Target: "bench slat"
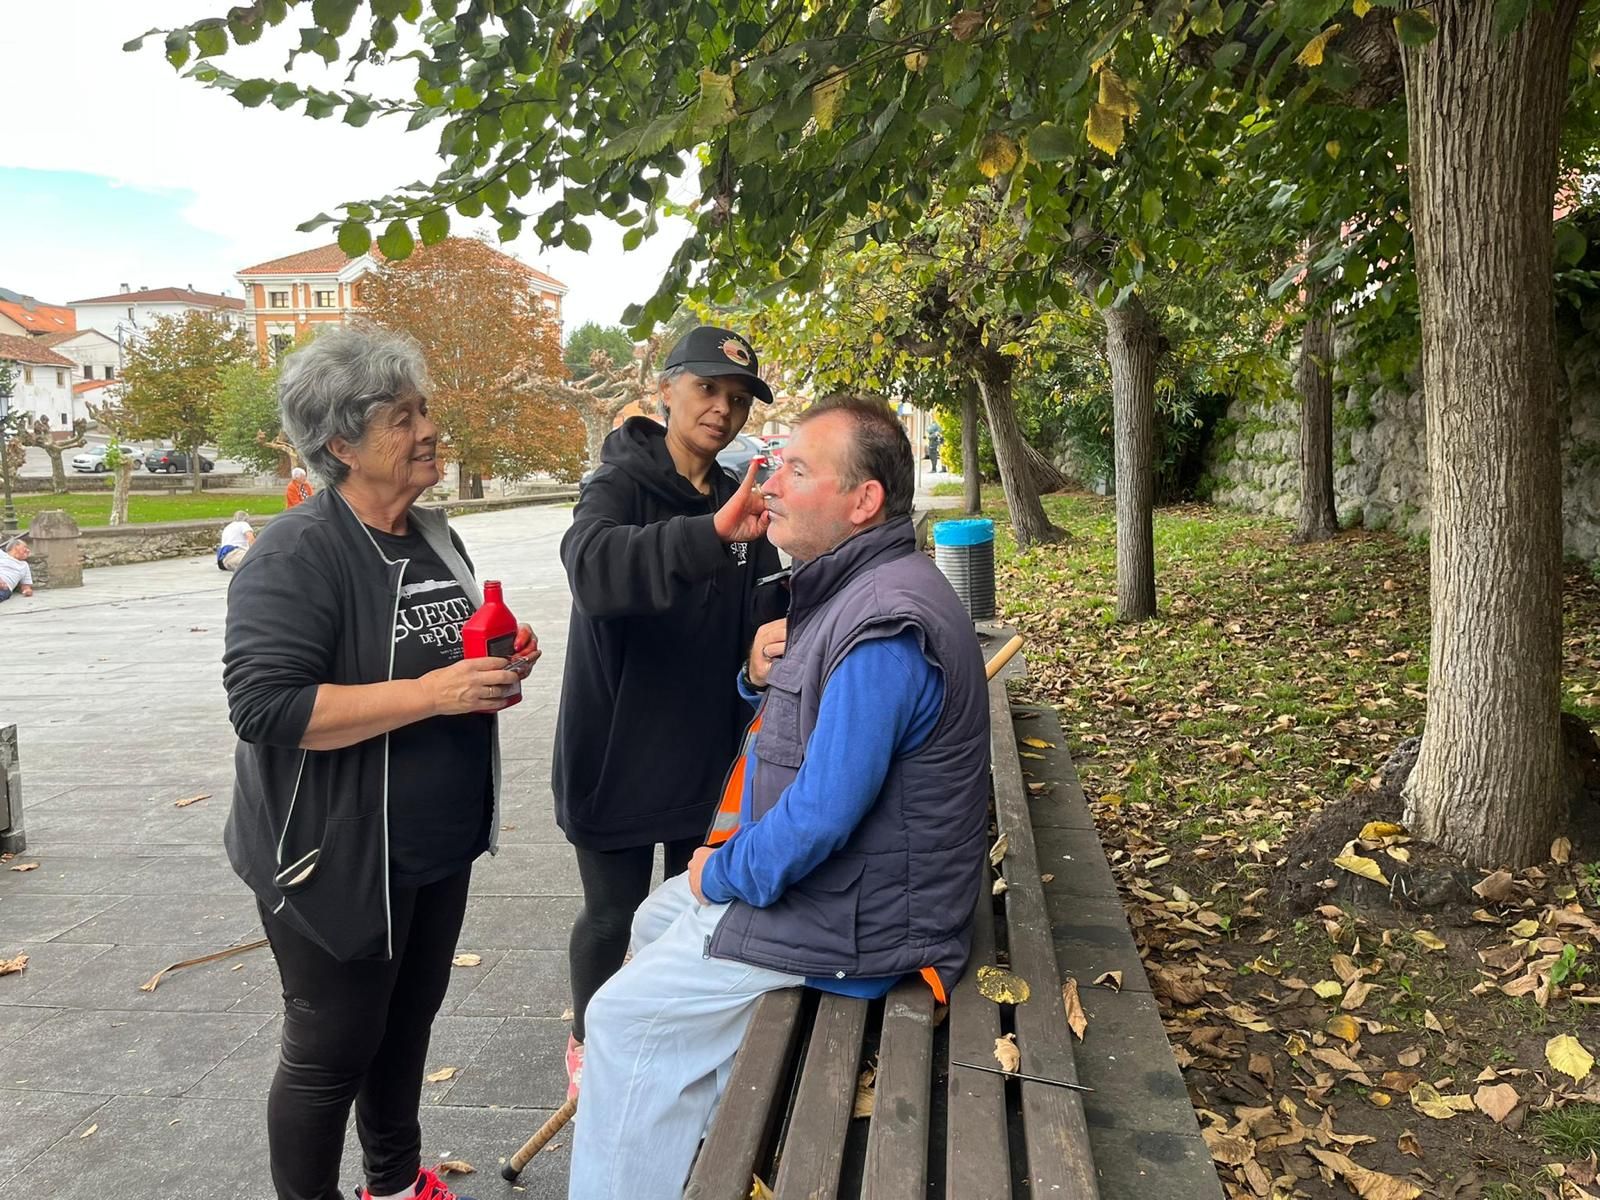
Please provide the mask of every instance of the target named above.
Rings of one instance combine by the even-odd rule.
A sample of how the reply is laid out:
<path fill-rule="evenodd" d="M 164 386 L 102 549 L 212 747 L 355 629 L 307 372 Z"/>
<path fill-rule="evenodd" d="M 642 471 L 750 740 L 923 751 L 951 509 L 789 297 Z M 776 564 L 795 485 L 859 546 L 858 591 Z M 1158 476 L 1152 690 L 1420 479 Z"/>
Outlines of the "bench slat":
<path fill-rule="evenodd" d="M 917 977 L 897 983 L 885 999 L 873 1109 L 870 1125 L 862 1195 L 865 1200 L 926 1200 L 929 1128 L 932 1102 L 933 996 L 927 984 Z"/>
<path fill-rule="evenodd" d="M 1006 1128 L 1004 1081 L 996 1075 L 953 1067 L 949 1068 L 946 1146 L 946 1196 L 970 1200 L 1011 1200 L 1010 1159 Z M 1000 1009 L 977 993 L 976 968 L 996 961 L 992 902 L 987 885 L 981 887 L 975 910 L 971 954 L 966 971 L 950 995 L 948 1046 L 950 1060 L 992 1064 L 995 1041 L 1000 1035 Z"/>
<path fill-rule="evenodd" d="M 865 1000 L 826 993 L 820 997 L 794 1107 L 784 1141 L 786 1146 L 796 1146 L 796 1153 L 781 1153 L 774 1192 L 776 1200 L 836 1200 L 847 1131 L 853 1111 L 868 1004 Z"/>
<path fill-rule="evenodd" d="M 801 1033 L 802 988 L 789 988 L 765 994 L 758 1002 L 751 1024 L 736 1056 L 721 1104 L 696 1162 L 684 1200 L 745 1200 L 750 1194 L 756 1163 L 773 1131 L 773 1123 L 784 1107 L 779 1091 L 790 1070 Z"/>
<path fill-rule="evenodd" d="M 993 784 L 998 828 L 1009 844 L 1002 865 L 1008 888 L 1004 894 L 1011 969 L 1031 984 L 1031 1000 L 1016 1007 L 1014 1019 L 1023 1072 L 1068 1082 L 1077 1082 L 1076 1064 L 1060 991 L 1060 981 L 1016 740 L 1004 681 L 997 679 L 989 684 Z M 1020 1084 L 1031 1195 L 1066 1195 L 1078 1200 L 1099 1200 L 1087 1124 L 1080 1096 L 1067 1089 L 1027 1082 Z"/>

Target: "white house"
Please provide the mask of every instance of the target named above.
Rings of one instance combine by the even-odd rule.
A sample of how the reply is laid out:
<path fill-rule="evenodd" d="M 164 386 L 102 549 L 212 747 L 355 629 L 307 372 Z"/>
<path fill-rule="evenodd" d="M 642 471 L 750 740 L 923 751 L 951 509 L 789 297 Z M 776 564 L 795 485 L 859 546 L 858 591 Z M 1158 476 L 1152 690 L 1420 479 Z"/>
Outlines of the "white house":
<path fill-rule="evenodd" d="M 86 404 L 73 390 L 75 362 L 41 344 L 39 338 L 0 335 L 0 362 L 11 365 L 13 380 L 11 410 L 48 418 L 52 431 L 64 436 L 70 434 L 74 421 L 88 416 Z"/>
<path fill-rule="evenodd" d="M 159 316 L 175 316 L 194 310 L 227 314 L 239 327 L 244 327 L 244 302 L 241 298 L 195 291 L 192 286 L 129 290 L 128 284 L 122 284 L 118 293 L 70 302 L 70 307 L 75 315 L 77 328 L 98 330 L 123 345 L 133 334 L 147 329 Z"/>
<path fill-rule="evenodd" d="M 76 364 L 75 382 L 115 379 L 119 377 L 122 364 L 122 351 L 114 338 L 97 329 L 87 328 L 69 332 L 45 335 L 34 339 L 36 343 L 54 351 Z"/>

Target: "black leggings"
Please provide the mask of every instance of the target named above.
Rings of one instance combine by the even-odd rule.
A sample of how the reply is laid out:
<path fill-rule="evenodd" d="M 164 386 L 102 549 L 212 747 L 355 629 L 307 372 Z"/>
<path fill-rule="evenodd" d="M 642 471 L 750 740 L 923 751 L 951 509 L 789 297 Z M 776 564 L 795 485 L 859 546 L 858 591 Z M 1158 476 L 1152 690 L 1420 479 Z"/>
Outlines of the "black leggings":
<path fill-rule="evenodd" d="M 649 893 L 654 854 L 654 844 L 611 851 L 575 847 L 585 902 L 573 926 L 569 946 L 569 957 L 574 1016 L 571 1033 L 579 1042 L 585 1040 L 584 1021 L 587 1005 L 602 985 L 621 967 L 627 952 L 633 915 Z M 684 873 L 695 850 L 704 843 L 699 837 L 663 843 L 665 878 Z"/>
<path fill-rule="evenodd" d="M 463 920 L 471 871 L 467 869 L 442 881 L 419 888 L 391 889 L 392 959 L 340 962 L 263 908 L 263 923 L 279 968 L 285 1003 L 280 1061 L 268 1097 L 268 1129 L 272 1177 L 279 1200 L 341 1200 L 338 1175 L 349 1111 L 354 1100 L 368 1189 L 381 1196 L 411 1188 L 419 1173 L 421 1140 L 418 1112 L 431 1026 L 446 994 L 454 951 Z"/>

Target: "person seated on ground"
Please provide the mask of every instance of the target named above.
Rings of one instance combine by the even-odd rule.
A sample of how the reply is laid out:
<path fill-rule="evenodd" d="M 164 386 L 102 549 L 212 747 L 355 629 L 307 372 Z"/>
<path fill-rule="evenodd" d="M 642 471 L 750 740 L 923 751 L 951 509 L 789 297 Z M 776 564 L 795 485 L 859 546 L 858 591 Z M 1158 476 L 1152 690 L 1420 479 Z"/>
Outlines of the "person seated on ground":
<path fill-rule="evenodd" d="M 770 513 L 769 539 L 794 559 L 789 616 L 758 631 L 739 686 L 758 713 L 742 764 L 731 775 L 707 846 L 694 851 L 687 873 L 669 879 L 643 903 L 633 923 L 631 960 L 602 986 L 589 1005 L 587 1057 L 571 1165 L 570 1200 L 663 1200 L 680 1197 L 696 1151 L 757 1001 L 767 991 L 804 985 L 856 997 L 880 997 L 905 975 L 920 973 L 941 1001 L 966 965 L 975 903 L 983 886 L 989 767 L 989 715 L 983 663 L 970 619 L 949 584 L 917 546 L 910 516 L 915 471 L 912 447 L 895 417 L 883 403 L 834 396 L 802 414 L 779 471 L 761 487 Z"/>
<path fill-rule="evenodd" d="M 18 536 L 0 550 L 0 602 L 9 599 L 14 591 L 24 597 L 31 597 L 33 593 L 33 577 L 28 561 L 31 555 L 31 547 Z"/>
<path fill-rule="evenodd" d="M 255 540 L 255 534 L 249 520 L 250 514 L 244 510 L 237 510 L 229 524 L 224 527 L 216 554 L 216 562 L 219 569 L 230 573 L 238 569 Z"/>
<path fill-rule="evenodd" d="M 286 488 L 285 497 L 286 509 L 291 509 L 311 498 L 315 491 L 307 478 L 307 471 L 301 467 L 294 467 L 291 471 L 291 478 Z"/>

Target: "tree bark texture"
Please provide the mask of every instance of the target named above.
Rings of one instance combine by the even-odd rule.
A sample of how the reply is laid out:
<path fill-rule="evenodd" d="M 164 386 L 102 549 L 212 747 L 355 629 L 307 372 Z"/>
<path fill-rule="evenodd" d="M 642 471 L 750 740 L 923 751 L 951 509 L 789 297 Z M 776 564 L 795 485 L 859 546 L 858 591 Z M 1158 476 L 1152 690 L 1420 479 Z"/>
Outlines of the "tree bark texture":
<path fill-rule="evenodd" d="M 1475 0 L 1435 0 L 1436 38 L 1405 53 L 1412 202 L 1421 310 L 1431 504 L 1431 657 L 1427 720 L 1420 756 L 1404 792 L 1411 830 L 1474 862 L 1525 865 L 1542 861 L 1568 810 L 1560 739 L 1561 481 L 1553 319 L 1552 212 L 1559 136 L 1578 0 L 1534 6 L 1508 41 L 1493 34 L 1494 5 Z"/>
<path fill-rule="evenodd" d="M 116 526 L 126 524 L 128 520 L 128 508 L 131 480 L 135 466 L 135 461 L 129 452 L 124 450 L 122 460 L 114 470 L 113 497 L 109 525 Z"/>
<path fill-rule="evenodd" d="M 1016 419 L 1012 390 L 1012 361 L 997 353 L 985 350 L 979 354 L 977 375 L 1003 488 L 1012 520 L 1014 535 L 1019 548 L 1058 540 L 1063 532 L 1052 524 L 1044 511 L 1024 452 L 1025 442 Z"/>
<path fill-rule="evenodd" d="M 963 393 L 962 440 L 963 495 L 965 513 L 974 514 L 981 512 L 981 476 L 979 460 L 979 388 L 975 379 L 969 379 Z"/>
<path fill-rule="evenodd" d="M 52 487 L 53 493 L 59 495 L 68 493 L 68 486 L 63 461 L 63 448 L 56 445 L 48 445 L 43 447 L 51 461 Z"/>
<path fill-rule="evenodd" d="M 1043 495 L 1063 490 L 1068 484 L 1068 479 L 1047 456 L 1038 450 L 1030 443 L 1023 442 L 1023 451 L 1033 485 L 1036 491 Z"/>
<path fill-rule="evenodd" d="M 592 471 L 600 466 L 604 440 L 611 430 L 611 419 L 598 412 L 580 409 L 580 415 L 586 431 L 588 462 L 588 469 Z"/>
<path fill-rule="evenodd" d="M 1147 619 L 1157 614 L 1153 542 L 1154 460 L 1154 393 L 1159 332 L 1136 295 L 1121 307 L 1104 310 L 1113 399 L 1117 538 L 1117 617 L 1128 622 Z"/>
<path fill-rule="evenodd" d="M 1333 333 L 1332 315 L 1315 309 L 1321 289 L 1314 285 L 1307 289 L 1306 301 L 1310 313 L 1303 327 L 1296 384 L 1301 403 L 1300 442 L 1301 498 L 1295 542 L 1316 542 L 1334 537 L 1340 531 L 1334 495 L 1333 453 L 1333 402 L 1332 377 Z"/>

